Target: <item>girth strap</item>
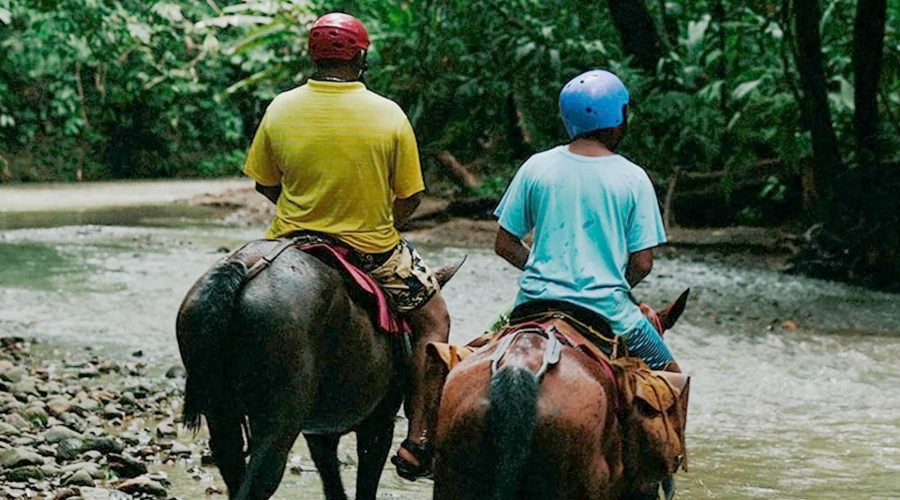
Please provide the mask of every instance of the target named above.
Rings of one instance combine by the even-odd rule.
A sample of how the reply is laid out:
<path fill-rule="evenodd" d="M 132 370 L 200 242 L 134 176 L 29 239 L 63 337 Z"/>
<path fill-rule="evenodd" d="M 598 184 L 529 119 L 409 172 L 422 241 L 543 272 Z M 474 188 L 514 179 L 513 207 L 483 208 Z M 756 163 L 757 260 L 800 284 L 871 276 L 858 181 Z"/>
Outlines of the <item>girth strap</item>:
<path fill-rule="evenodd" d="M 491 357 L 491 366 L 492 374 L 499 370 L 499 363 L 508 351 L 512 344 L 521 334 L 528 333 L 532 333 L 544 336 L 547 340 L 541 366 L 535 375 L 539 382 L 551 366 L 555 365 L 559 362 L 561 355 L 562 345 L 552 328 L 547 331 L 539 328 L 522 328 L 504 336 L 495 350 Z"/>

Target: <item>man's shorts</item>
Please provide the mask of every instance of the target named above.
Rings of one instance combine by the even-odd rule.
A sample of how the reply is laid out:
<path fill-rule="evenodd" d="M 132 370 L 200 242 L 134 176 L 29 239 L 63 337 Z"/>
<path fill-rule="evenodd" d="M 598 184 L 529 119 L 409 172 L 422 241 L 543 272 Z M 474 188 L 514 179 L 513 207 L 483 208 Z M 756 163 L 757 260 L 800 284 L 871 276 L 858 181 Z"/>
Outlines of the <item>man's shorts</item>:
<path fill-rule="evenodd" d="M 658 370 L 662 370 L 674 359 L 670 351 L 663 341 L 662 337 L 653 326 L 646 318 L 641 318 L 637 325 L 629 331 L 622 335 L 630 355 L 639 357 L 643 359 L 651 369 Z"/>
<path fill-rule="evenodd" d="M 399 312 L 403 313 L 415 310 L 421 307 L 437 293 L 440 287 L 434 274 L 425 263 L 413 245 L 402 239 L 394 249 L 381 254 L 368 254 L 353 250 L 362 270 L 371 276 L 382 288 L 386 293 L 393 307 Z"/>

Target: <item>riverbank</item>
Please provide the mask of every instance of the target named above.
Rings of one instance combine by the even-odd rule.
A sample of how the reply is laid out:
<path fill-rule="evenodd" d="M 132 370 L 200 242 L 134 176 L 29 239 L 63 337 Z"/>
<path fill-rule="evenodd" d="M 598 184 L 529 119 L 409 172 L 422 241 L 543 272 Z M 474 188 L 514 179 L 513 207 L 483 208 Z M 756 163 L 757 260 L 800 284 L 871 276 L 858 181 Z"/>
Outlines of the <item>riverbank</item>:
<path fill-rule="evenodd" d="M 697 228 L 677 227 L 668 229 L 668 246 L 662 251 L 690 255 L 701 253 L 720 261 L 727 261 L 737 265 L 761 267 L 777 270 L 785 270 L 789 268 L 788 260 L 795 248 L 797 236 L 784 228 L 735 226 L 722 228 Z M 468 248 L 493 248 L 498 226 L 494 218 L 478 219 L 446 215 L 451 202 L 443 199 L 426 197 L 409 222 L 403 234 L 412 242 L 435 246 L 452 246 Z M 274 205 L 249 186 L 198 196 L 187 201 L 191 205 L 223 209 L 223 220 L 228 223 L 250 226 L 266 226 L 274 215 Z"/>
<path fill-rule="evenodd" d="M 153 370 L 140 360 L 142 353 L 133 352 L 133 360 L 125 362 L 101 358 L 86 350 L 76 353 L 62 353 L 18 337 L 2 337 L 0 341 L 0 451 L 0 498 L 51 498 L 58 500 L 77 497 L 85 500 L 114 499 L 124 496 L 134 498 L 166 498 L 171 484 L 162 467 L 193 461 L 201 462 L 202 442 L 185 444 L 178 441 L 177 421 L 183 382 L 183 368 L 172 368 L 161 377 L 149 375 Z"/>

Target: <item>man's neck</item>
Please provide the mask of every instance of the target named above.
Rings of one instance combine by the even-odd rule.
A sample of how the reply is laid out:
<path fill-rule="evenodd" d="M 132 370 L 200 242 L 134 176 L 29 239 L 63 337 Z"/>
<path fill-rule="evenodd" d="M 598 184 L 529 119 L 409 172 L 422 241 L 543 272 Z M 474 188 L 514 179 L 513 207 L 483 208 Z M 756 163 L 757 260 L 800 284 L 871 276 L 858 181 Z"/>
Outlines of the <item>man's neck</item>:
<path fill-rule="evenodd" d="M 333 68 L 335 69 L 321 70 L 316 72 L 313 78 L 317 80 L 325 81 L 344 82 L 354 82 L 359 80 L 359 74 L 358 70 L 353 69 Z"/>
<path fill-rule="evenodd" d="M 611 156 L 615 154 L 614 150 L 610 149 L 601 143 L 590 139 L 579 138 L 574 140 L 568 145 L 568 149 L 571 153 L 582 156 L 593 157 L 598 157 Z"/>

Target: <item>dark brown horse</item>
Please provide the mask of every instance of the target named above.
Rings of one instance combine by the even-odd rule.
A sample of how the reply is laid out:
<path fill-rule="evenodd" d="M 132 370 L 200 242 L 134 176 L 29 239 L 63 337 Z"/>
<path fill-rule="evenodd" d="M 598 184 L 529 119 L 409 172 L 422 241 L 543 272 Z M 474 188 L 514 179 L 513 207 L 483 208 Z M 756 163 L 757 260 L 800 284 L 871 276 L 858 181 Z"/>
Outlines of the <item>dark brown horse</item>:
<path fill-rule="evenodd" d="M 351 431 L 357 432 L 359 460 L 356 499 L 373 499 L 392 440 L 394 419 L 403 398 L 403 357 L 397 349 L 397 339 L 376 331 L 369 314 L 351 295 L 338 272 L 315 257 L 294 248 L 286 249 L 255 277 L 248 279 L 248 264 L 270 254 L 278 243 L 262 240 L 253 242 L 219 262 L 198 280 L 184 299 L 177 318 L 177 339 L 187 373 L 184 410 L 185 425 L 199 427 L 201 414 L 205 416 L 209 430 L 211 451 L 232 499 L 266 499 L 273 495 L 282 479 L 288 454 L 300 432 L 304 434 L 329 500 L 346 498 L 340 476 L 337 447 L 340 436 Z M 437 272 L 442 284 L 452 276 L 458 266 Z"/>
<path fill-rule="evenodd" d="M 581 499 L 656 498 L 659 481 L 666 476 L 658 472 L 667 458 L 652 456 L 634 412 L 642 411 L 618 384 L 620 368 L 614 364 L 606 368 L 583 352 L 533 331 L 523 331 L 508 343 L 497 342 L 474 353 L 451 370 L 444 387 L 438 419 L 435 462 L 435 500 Z M 687 296 L 687 292 L 659 314 L 658 323 L 664 329 L 671 327 L 683 311 Z M 548 365 L 546 360 L 553 357 L 555 341 L 559 361 Z M 501 359 L 493 354 L 504 349 L 505 353 Z"/>

